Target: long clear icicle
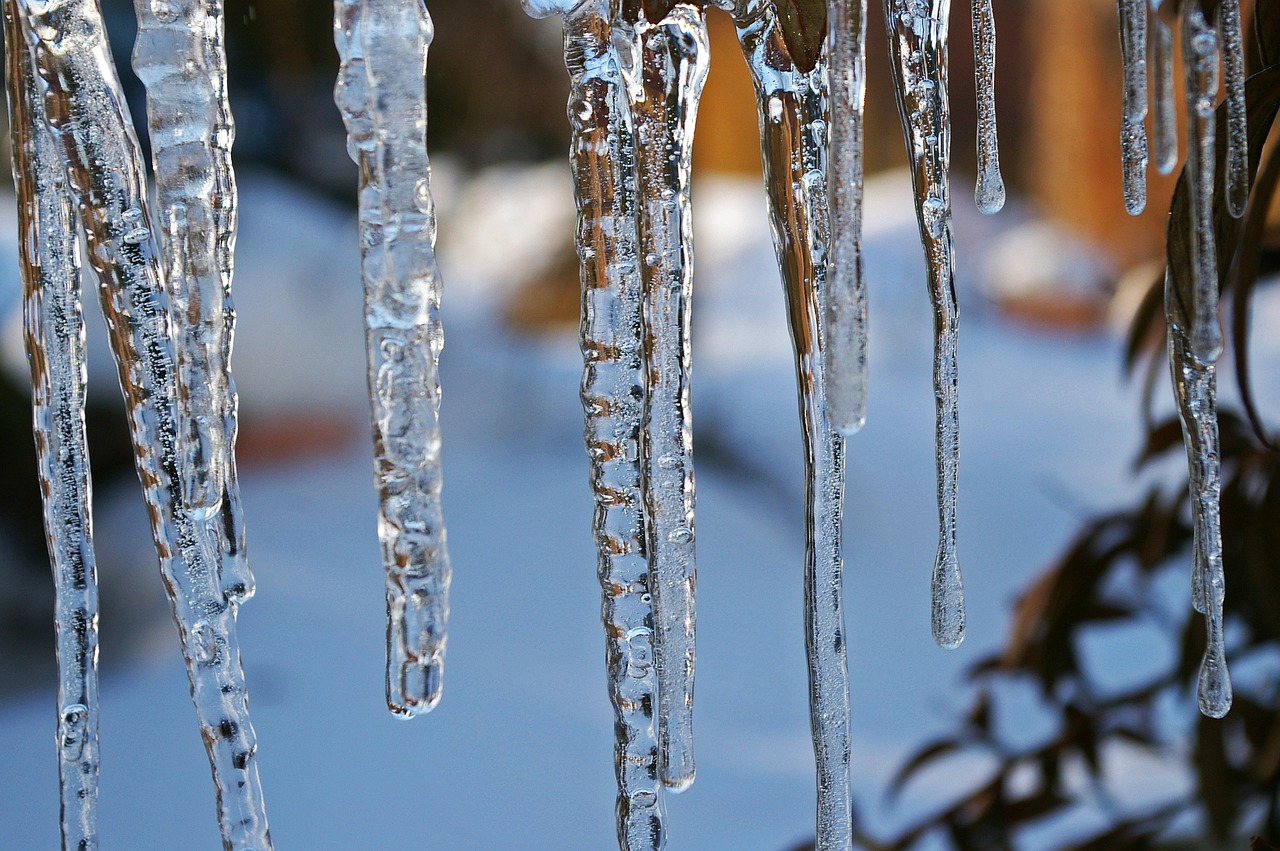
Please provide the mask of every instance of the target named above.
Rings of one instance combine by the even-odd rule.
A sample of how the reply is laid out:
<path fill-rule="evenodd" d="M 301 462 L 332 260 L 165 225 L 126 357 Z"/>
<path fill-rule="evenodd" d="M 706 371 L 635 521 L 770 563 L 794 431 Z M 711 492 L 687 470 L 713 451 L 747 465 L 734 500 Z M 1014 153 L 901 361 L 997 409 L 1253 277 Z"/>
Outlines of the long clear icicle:
<path fill-rule="evenodd" d="M 1138 215 L 1145 209 L 1147 196 L 1146 177 L 1149 155 L 1145 121 L 1148 110 L 1148 81 L 1147 58 L 1148 24 L 1148 0 L 1118 0 L 1124 87 L 1121 138 L 1123 169 L 1123 188 L 1126 211 L 1132 215 Z"/>
<path fill-rule="evenodd" d="M 957 348 L 959 315 L 954 282 L 954 254 L 949 183 L 950 151 L 950 125 L 947 89 L 947 48 L 950 0 L 888 0 L 886 11 L 898 103 L 911 162 L 920 234 L 924 248 L 934 320 L 934 360 L 933 375 L 936 403 L 937 492 L 940 528 L 938 549 L 932 580 L 932 634 L 938 645 L 952 649 L 962 643 L 965 632 L 964 593 L 956 549 L 956 525 L 959 449 Z"/>
<path fill-rule="evenodd" d="M 595 507 L 594 531 L 601 587 L 609 691 L 615 717 L 615 767 L 618 789 L 616 808 L 618 841 L 622 851 L 648 851 L 666 846 L 655 712 L 657 684 L 654 649 L 655 620 L 652 602 L 640 453 L 645 375 L 643 297 L 636 225 L 636 140 L 625 82 L 612 40 L 615 9 L 608 0 L 588 0 L 565 19 L 565 59 L 571 82 L 568 110 L 572 131 L 570 155 L 578 212 L 577 247 L 581 265 L 583 377 L 581 395 L 585 411 L 585 435 Z"/>
<path fill-rule="evenodd" d="M 991 0 L 972 0 L 972 25 L 974 41 L 976 91 L 977 95 L 977 145 L 978 177 L 975 193 L 975 204 L 982 213 L 991 215 L 1003 209 L 1006 198 L 1006 191 L 1000 169 L 995 89 L 996 41 L 995 21 Z"/>
<path fill-rule="evenodd" d="M 202 517 L 203 535 L 219 543 L 223 590 L 231 600 L 241 602 L 254 594 L 254 582 L 246 556 L 243 513 L 234 459 L 234 445 L 237 429 L 237 401 L 230 368 L 235 316 L 230 297 L 236 218 L 236 190 L 230 152 L 234 131 L 228 99 L 222 0 L 135 0 L 138 31 L 132 64 L 148 95 L 148 115 L 160 227 L 157 234 L 165 265 L 182 392 L 179 405 L 181 446 L 188 472 L 183 493 L 187 510 Z"/>
<path fill-rule="evenodd" d="M 334 94 L 348 133 L 348 151 L 360 167 L 359 206 L 369 380 L 375 449 L 375 476 L 379 497 L 378 526 L 386 574 L 387 626 L 387 703 L 392 712 L 408 717 L 432 710 L 440 698 L 451 575 L 441 501 L 438 357 L 444 341 L 439 315 L 441 286 L 434 253 L 435 223 L 426 146 L 425 61 L 434 30 L 423 0 L 339 0 L 335 5 L 335 38 L 342 64 Z"/>
<path fill-rule="evenodd" d="M 47 117 L 77 203 L 112 340 L 128 408 L 137 465 L 148 507 L 164 582 L 179 631 L 193 699 L 214 777 L 223 844 L 230 851 L 263 851 L 271 847 L 256 759 L 256 740 L 250 720 L 235 624 L 236 607 L 221 591 L 217 543 L 203 537 L 204 524 L 183 509 L 185 460 L 179 448 L 178 371 L 161 272 L 145 202 L 146 190 L 137 142 L 107 45 L 100 11 L 95 0 L 18 0 L 23 35 L 32 54 Z"/>
<path fill-rule="evenodd" d="M 692 712 L 695 662 L 695 551 L 693 445 L 690 400 L 690 326 L 693 266 L 690 169 L 697 108 L 708 65 L 707 29 L 701 11 L 689 3 L 676 4 L 661 21 L 626 24 L 615 28 L 614 48 L 626 37 L 629 46 L 620 55 L 634 126 L 639 252 L 644 305 L 646 388 L 641 441 L 651 588 L 654 610 L 660 776 L 665 785 L 677 792 L 687 789 L 695 777 Z"/>
<path fill-rule="evenodd" d="M 33 388 L 33 421 L 44 508 L 44 524 L 55 583 L 58 724 L 57 733 L 62 848 L 96 849 L 99 757 L 98 640 L 98 594 L 92 537 L 90 471 L 84 416 L 86 383 L 84 326 L 81 308 L 78 229 L 62 163 L 46 128 L 40 95 L 11 0 L 3 3 L 14 182 L 18 197 L 19 245 L 23 283 L 25 340 Z"/>
<path fill-rule="evenodd" d="M 1240 4 L 1239 0 L 1221 0 L 1218 8 L 1217 27 L 1221 40 L 1221 55 L 1227 117 L 1226 186 L 1227 209 L 1233 217 L 1240 218 L 1245 214 L 1249 192 L 1248 136 L 1244 52 Z"/>
<path fill-rule="evenodd" d="M 854 434 L 865 424 L 868 394 L 868 309 L 862 237 L 862 214 L 864 187 L 864 119 L 866 84 L 866 0 L 828 0 L 829 69 L 831 106 L 829 175 L 827 181 L 831 228 L 829 278 L 824 308 L 826 333 L 826 370 L 829 417 L 833 427 L 846 436 Z"/>
<path fill-rule="evenodd" d="M 1204 363 L 1215 363 L 1222 349 L 1222 338 L 1218 314 L 1218 269 L 1213 218 L 1216 153 L 1215 102 L 1219 86 L 1219 48 L 1217 36 L 1194 3 L 1183 12 L 1183 42 L 1188 130 L 1188 148 L 1185 168 L 1190 200 L 1192 230 L 1188 235 L 1191 248 L 1194 305 L 1190 339 L 1192 353 Z"/>
<path fill-rule="evenodd" d="M 1172 29 L 1157 12 L 1161 0 L 1151 0 L 1151 50 L 1153 81 L 1153 102 L 1154 150 L 1155 165 L 1159 173 L 1165 175 L 1170 174 L 1177 165 L 1178 157 L 1176 100 L 1174 81 L 1174 45 Z"/>
<path fill-rule="evenodd" d="M 767 0 L 741 0 L 733 11 L 738 34 L 754 82 L 758 107 L 767 194 L 795 350 L 807 478 L 805 594 L 806 652 L 809 671 L 810 717 L 817 768 L 817 848 L 821 851 L 852 849 L 849 690 L 843 609 L 841 539 L 844 481 L 843 439 L 831 428 L 827 415 L 822 298 L 827 285 L 829 232 L 825 189 L 828 106 L 826 69 L 823 62 L 804 74 L 790 60 L 773 4 Z"/>

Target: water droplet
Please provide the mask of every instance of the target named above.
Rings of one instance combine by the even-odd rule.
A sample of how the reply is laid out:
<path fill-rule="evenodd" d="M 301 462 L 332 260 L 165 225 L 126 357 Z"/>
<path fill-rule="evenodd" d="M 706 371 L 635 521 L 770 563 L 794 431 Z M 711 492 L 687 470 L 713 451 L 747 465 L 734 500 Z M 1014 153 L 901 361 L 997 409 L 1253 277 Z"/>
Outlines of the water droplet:
<path fill-rule="evenodd" d="M 672 530 L 668 535 L 668 540 L 674 543 L 684 544 L 693 541 L 694 537 L 694 531 L 688 527 L 679 527 Z"/>
<path fill-rule="evenodd" d="M 191 652 L 196 661 L 201 664 L 208 664 L 214 661 L 217 655 L 218 644 L 216 635 L 211 625 L 204 621 L 200 621 L 193 627 L 191 635 Z"/>
<path fill-rule="evenodd" d="M 152 12 L 157 19 L 163 23 L 168 23 L 173 21 L 177 18 L 178 10 L 175 4 L 170 0 L 153 0 L 151 7 Z"/>

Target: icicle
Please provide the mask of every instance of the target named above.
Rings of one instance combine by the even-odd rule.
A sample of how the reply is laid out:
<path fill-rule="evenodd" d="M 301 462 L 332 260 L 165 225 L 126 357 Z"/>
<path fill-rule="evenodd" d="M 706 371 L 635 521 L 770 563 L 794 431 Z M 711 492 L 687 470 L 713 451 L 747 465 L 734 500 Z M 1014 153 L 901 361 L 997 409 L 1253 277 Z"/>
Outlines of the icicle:
<path fill-rule="evenodd" d="M 1215 365 L 1200 361 L 1195 355 L 1184 328 L 1173 323 L 1169 335 L 1172 374 L 1189 462 L 1191 499 L 1195 542 L 1193 557 L 1194 584 L 1200 597 L 1200 610 L 1206 615 L 1207 645 L 1199 675 L 1198 700 L 1200 711 L 1207 716 L 1221 719 L 1229 710 L 1232 702 L 1232 690 L 1225 653 L 1223 603 L 1225 594 L 1220 517 L 1221 469 L 1219 436 L 1217 422 Z"/>
<path fill-rule="evenodd" d="M 843 501 L 843 442 L 827 419 L 823 314 L 819 306 L 826 287 L 829 237 L 824 183 L 828 112 L 826 70 L 821 60 L 806 74 L 792 63 L 770 0 L 741 0 L 733 11 L 738 34 L 756 89 L 767 193 L 795 349 L 807 479 L 806 513 L 807 533 L 805 581 L 806 650 L 809 669 L 811 723 L 817 768 L 817 848 L 821 851 L 852 849 L 851 820 L 849 691 L 842 597 L 841 525 Z"/>
<path fill-rule="evenodd" d="M 223 591 L 237 604 L 254 594 L 254 583 L 245 552 L 243 516 L 233 453 L 237 424 L 237 402 L 229 365 L 235 317 L 230 295 L 236 216 L 236 192 L 230 154 L 234 130 L 228 103 L 222 0 L 135 0 L 138 30 L 133 66 L 148 92 L 148 114 L 160 227 L 159 240 L 165 264 L 173 328 L 179 358 L 181 445 L 189 475 L 183 486 L 186 509 L 203 516 L 204 534 L 220 543 Z"/>
<path fill-rule="evenodd" d="M 868 382 L 867 292 L 862 249 L 862 218 L 864 163 L 865 52 L 867 0 L 828 0 L 831 93 L 830 160 L 827 182 L 831 225 L 831 255 L 827 296 L 825 302 L 827 391 L 831 424 L 846 437 L 859 431 L 866 421 Z"/>
<path fill-rule="evenodd" d="M 948 178 L 950 159 L 950 127 L 946 72 L 950 0 L 937 0 L 931 6 L 923 0 L 892 0 L 886 6 L 898 102 L 912 166 L 920 233 L 924 248 L 934 315 L 934 367 L 938 500 L 940 526 L 939 543 L 932 582 L 932 633 L 937 644 L 951 649 L 963 642 L 965 627 L 963 587 L 956 551 L 956 522 L 959 443 L 957 357 L 958 308 L 954 284 L 954 254 Z"/>
<path fill-rule="evenodd" d="M 975 0 L 972 4 L 972 25 L 974 38 L 978 123 L 978 179 L 975 197 L 977 207 L 984 214 L 991 215 L 1003 208 L 1006 198 L 1005 187 L 1000 170 L 995 95 L 996 30 L 991 0 Z"/>
<path fill-rule="evenodd" d="M 1129 214 L 1138 215 L 1146 208 L 1146 171 L 1148 163 L 1148 145 L 1145 122 L 1148 109 L 1147 96 L 1147 52 L 1148 0 L 1119 0 L 1120 35 L 1124 75 L 1124 98 L 1121 137 L 1125 207 Z"/>
<path fill-rule="evenodd" d="M 18 196 L 19 246 L 23 282 L 25 340 L 33 387 L 33 419 L 44 508 L 44 523 L 55 583 L 59 723 L 57 732 L 62 848 L 96 849 L 99 757 L 98 640 L 98 595 L 92 538 L 90 470 L 84 423 L 85 386 L 84 329 L 81 307 L 78 229 L 61 161 L 45 126 L 43 105 L 10 0 L 3 3 L 14 181 Z"/>
<path fill-rule="evenodd" d="M 613 47 L 609 0 L 588 0 L 565 20 L 565 59 L 571 80 L 568 113 L 573 132 L 570 153 L 578 211 L 577 243 L 582 276 L 582 348 L 585 362 L 581 393 L 586 415 L 585 430 L 595 505 L 594 528 L 606 639 L 608 682 L 615 720 L 615 766 L 618 788 L 616 813 L 619 845 L 625 851 L 647 851 L 665 846 L 664 818 L 659 773 L 659 749 L 653 713 L 657 687 L 654 653 L 655 621 L 651 599 L 640 451 L 645 365 L 643 346 L 643 296 L 636 227 L 636 139 L 619 59 Z"/>
<path fill-rule="evenodd" d="M 438 358 L 444 339 L 439 319 L 440 281 L 434 255 L 435 224 L 426 147 L 426 103 L 424 81 L 427 49 L 434 32 L 423 0 L 339 0 L 335 5 L 335 37 L 342 63 L 334 95 L 349 134 L 348 150 L 360 168 L 360 223 L 367 348 L 379 500 L 379 528 L 387 585 L 387 703 L 393 712 L 410 717 L 433 709 L 440 697 L 451 574 L 441 504 Z"/>
<path fill-rule="evenodd" d="M 1249 194 L 1248 138 L 1244 51 L 1241 27 L 1241 13 L 1239 0 L 1222 0 L 1218 7 L 1217 26 L 1221 41 L 1223 77 L 1226 91 L 1227 129 L 1226 173 L 1227 209 L 1234 218 L 1244 216 Z"/>
<path fill-rule="evenodd" d="M 621 50 L 621 69 L 628 89 L 634 130 L 640 270 L 644 296 L 646 388 L 641 441 L 651 587 L 654 608 L 660 774 L 664 784 L 678 793 L 688 788 L 695 776 L 692 728 L 692 710 L 695 661 L 695 593 L 693 445 L 689 401 L 690 359 L 689 336 L 693 270 L 692 225 L 689 197 L 690 166 L 698 102 L 707 71 L 708 51 L 706 26 L 700 9 L 681 2 L 660 21 L 650 23 L 642 15 L 637 23 L 616 26 L 613 44 Z"/>
<path fill-rule="evenodd" d="M 1154 81 L 1154 145 L 1155 165 L 1160 174 L 1169 175 L 1176 167 L 1178 158 L 1177 141 L 1177 119 L 1174 80 L 1173 31 L 1157 12 L 1161 0 L 1151 0 L 1151 18 L 1153 35 L 1151 46 Z"/>
<path fill-rule="evenodd" d="M 1188 148 L 1185 168 L 1191 208 L 1192 229 L 1188 236 L 1191 251 L 1194 304 L 1190 337 L 1191 351 L 1203 364 L 1215 363 L 1223 347 L 1218 315 L 1218 271 L 1213 216 L 1216 152 L 1215 100 L 1219 85 L 1219 54 L 1217 38 L 1194 3 L 1183 12 L 1183 43 L 1188 123 Z"/>
<path fill-rule="evenodd" d="M 168 308 L 145 204 L 146 191 L 136 138 L 106 41 L 96 0 L 19 0 L 23 36 L 32 54 L 45 109 L 87 236 L 89 259 L 99 279 L 102 308 L 106 314 L 128 407 L 138 470 L 144 486 L 163 577 L 181 637 L 193 700 L 213 772 L 223 839 L 226 849 L 263 851 L 271 847 L 255 756 L 256 742 L 249 715 L 235 627 L 236 608 L 221 591 L 217 543 L 203 537 L 204 524 L 182 509 L 185 460 L 179 450 L 177 362 L 169 327 Z"/>

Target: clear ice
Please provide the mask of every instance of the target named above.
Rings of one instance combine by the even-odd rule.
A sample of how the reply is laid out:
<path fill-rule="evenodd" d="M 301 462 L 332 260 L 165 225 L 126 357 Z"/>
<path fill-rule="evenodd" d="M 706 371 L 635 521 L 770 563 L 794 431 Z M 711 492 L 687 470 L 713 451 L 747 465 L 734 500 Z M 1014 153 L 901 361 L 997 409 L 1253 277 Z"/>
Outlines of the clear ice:
<path fill-rule="evenodd" d="M 179 365 L 181 445 L 187 471 L 183 495 L 186 508 L 205 527 L 201 534 L 219 544 L 223 590 L 236 603 L 251 597 L 255 588 L 245 549 L 244 522 L 234 459 L 234 444 L 237 431 L 237 401 L 230 366 L 235 314 L 230 295 L 236 223 L 236 190 L 230 150 L 235 131 L 228 101 L 222 0 L 134 0 L 138 26 L 133 58 L 134 70 L 146 88 L 159 226 L 157 237 L 162 254 Z"/>
<path fill-rule="evenodd" d="M 632 120 L 627 82 L 613 41 L 618 5 L 607 0 L 585 0 L 564 21 L 565 60 L 571 82 L 567 113 L 572 129 L 570 159 L 578 211 L 576 242 L 581 266 L 584 431 L 595 507 L 593 525 L 602 602 L 609 690 L 615 721 L 616 818 L 619 847 L 625 851 L 648 851 L 666 846 L 655 707 L 658 684 L 655 660 L 655 627 L 641 455 L 646 369 L 643 283 L 639 252 L 636 131 Z"/>
<path fill-rule="evenodd" d="M 263 851 L 271 846 L 256 758 L 256 740 L 251 723 L 235 625 L 236 605 L 222 592 L 219 544 L 204 536 L 205 525 L 184 508 L 187 461 L 180 436 L 179 374 L 161 268 L 146 205 L 146 189 L 138 145 L 107 44 L 97 0 L 18 0 L 19 22 L 43 100 L 43 106 L 85 232 L 89 260 L 99 280 L 99 291 L 128 407 L 136 460 L 150 516 L 163 578 L 180 635 L 191 691 L 213 774 L 223 846 L 230 851 Z M 75 739 L 81 726 L 79 707 L 68 708 L 63 725 Z"/>
<path fill-rule="evenodd" d="M 613 40 L 629 95 L 634 130 L 638 245 L 643 304 L 646 387 L 641 436 L 642 478 L 646 512 L 657 675 L 657 723 L 660 776 L 665 785 L 677 792 L 687 789 L 695 777 L 692 725 L 695 658 L 695 551 L 693 449 L 690 403 L 690 313 L 693 278 L 692 224 L 689 194 L 690 167 L 698 101 L 707 72 L 708 52 L 706 25 L 700 10 L 691 4 L 679 3 L 660 21 L 648 22 L 642 13 L 637 23 L 615 25 Z"/>
<path fill-rule="evenodd" d="M 829 172 L 827 180 L 831 235 L 829 274 L 825 305 L 827 398 L 829 419 L 836 430 L 848 437 L 865 425 L 868 393 L 868 329 L 866 281 L 862 239 L 862 216 L 864 181 L 864 119 L 866 84 L 866 0 L 828 0 L 828 34 L 830 87 Z"/>
<path fill-rule="evenodd" d="M 936 435 L 939 542 L 932 580 L 932 635 L 939 645 L 951 649 L 962 643 L 966 629 L 963 588 L 956 550 L 956 523 L 959 451 L 959 429 L 957 361 L 958 309 L 954 280 L 954 256 L 951 206 L 949 193 L 950 125 L 947 86 L 947 50 L 950 0 L 888 0 L 886 11 L 898 103 L 911 163 L 920 234 L 924 248 L 934 319 L 934 384 L 936 403 Z"/>
<path fill-rule="evenodd" d="M 1222 74 L 1226 94 L 1225 99 L 1227 115 L 1226 188 L 1227 208 L 1232 216 L 1239 218 L 1244 215 L 1249 193 L 1248 135 L 1244 53 L 1240 4 L 1239 0 L 1221 0 L 1217 12 L 1217 26 L 1221 41 Z"/>
<path fill-rule="evenodd" d="M 1148 109 L 1148 81 L 1147 60 L 1148 38 L 1148 0 L 1118 0 L 1121 50 L 1123 66 L 1124 88 L 1121 137 L 1123 168 L 1123 187 L 1126 211 L 1132 215 L 1138 215 L 1145 209 L 1147 195 L 1146 176 L 1149 154 L 1145 122 Z"/>
<path fill-rule="evenodd" d="M 386 575 L 387 625 L 387 706 L 406 718 L 432 710 L 440 699 L 451 574 L 440 495 L 441 489 L 438 358 L 444 341 L 439 312 L 441 285 L 434 253 L 435 222 L 426 145 L 427 112 L 425 82 L 427 50 L 433 36 L 432 23 L 423 0 L 336 0 L 334 36 L 342 63 L 334 93 L 348 133 L 348 150 L 360 171 L 359 208 L 362 277 L 364 281 L 366 340 L 375 452 L 375 479 L 379 497 L 378 527 Z"/>
<path fill-rule="evenodd" d="M 991 0 L 972 0 L 972 26 L 974 38 L 978 128 L 977 133 L 978 179 L 975 194 L 975 204 L 982 213 L 992 215 L 1004 208 L 1006 193 L 999 162 L 995 80 L 996 48 L 996 32 Z"/>
<path fill-rule="evenodd" d="M 741 46 L 753 79 L 757 100 L 767 194 L 795 351 L 807 481 L 806 505 L 805 636 L 809 678 L 811 727 L 817 768 L 817 850 L 840 851 L 852 848 L 849 693 L 843 602 L 841 539 L 844 480 L 843 438 L 833 430 L 827 416 L 822 298 L 827 285 L 829 233 L 825 178 L 829 105 L 825 63 L 821 59 L 813 69 L 803 73 L 790 58 L 773 5 L 769 0 L 740 0 L 733 12 Z"/>
<path fill-rule="evenodd" d="M 44 510 L 44 524 L 55 583 L 58 724 L 56 734 L 60 788 L 60 827 L 63 849 L 96 849 L 99 758 L 98 637 L 98 594 L 92 536 L 90 471 L 84 419 L 86 380 L 80 286 L 79 230 L 62 163 L 46 128 L 41 98 L 11 0 L 3 2 L 14 182 L 18 197 L 20 267 L 22 272 L 25 341 L 33 388 L 33 421 Z"/>
<path fill-rule="evenodd" d="M 1174 82 L 1174 45 L 1172 28 L 1157 13 L 1159 0 L 1151 0 L 1151 58 L 1153 77 L 1153 102 L 1154 150 L 1155 165 L 1159 173 L 1165 175 L 1172 173 L 1178 162 L 1177 123 L 1176 100 Z"/>
<path fill-rule="evenodd" d="M 1216 119 L 1215 102 L 1219 86 L 1219 48 L 1217 34 L 1208 24 L 1200 10 L 1193 4 L 1183 12 L 1183 42 L 1188 132 L 1188 146 L 1185 169 L 1190 200 L 1192 228 L 1188 235 L 1191 252 L 1194 301 L 1190 339 L 1192 353 L 1203 363 L 1215 363 L 1222 349 L 1222 337 L 1218 314 L 1218 268 L 1213 217 L 1216 153 Z"/>

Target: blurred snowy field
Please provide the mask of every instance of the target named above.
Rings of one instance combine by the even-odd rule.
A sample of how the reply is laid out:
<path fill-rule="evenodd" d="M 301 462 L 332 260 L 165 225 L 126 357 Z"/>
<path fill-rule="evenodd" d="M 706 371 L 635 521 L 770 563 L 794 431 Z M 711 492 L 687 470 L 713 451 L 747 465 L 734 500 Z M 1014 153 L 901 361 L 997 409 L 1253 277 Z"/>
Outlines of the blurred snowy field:
<path fill-rule="evenodd" d="M 278 848 L 586 849 L 613 846 L 612 716 L 607 701 L 578 386 L 581 363 L 572 335 L 520 339 L 494 318 L 504 297 L 573 222 L 567 168 L 554 166 L 487 173 L 467 183 L 438 170 L 447 345 L 443 354 L 445 505 L 455 575 L 444 700 L 432 715 L 409 723 L 389 717 L 383 706 L 383 603 L 366 416 L 354 216 L 262 175 L 243 174 L 236 299 L 240 317 L 235 366 L 244 411 L 342 418 L 359 437 L 337 455 L 244 469 L 242 485 L 258 592 L 239 619 L 271 829 Z M 1019 219 L 980 220 L 968 200 L 957 213 L 962 310 L 960 555 L 969 601 L 969 638 L 958 652 L 939 651 L 928 637 L 928 583 L 935 547 L 930 315 L 906 176 L 894 173 L 870 181 L 866 214 L 872 333 L 872 389 L 869 424 L 849 445 L 845 544 L 856 788 L 860 813 L 877 833 L 907 823 L 974 778 L 931 771 L 890 808 L 883 791 L 904 755 L 945 730 L 965 705 L 961 674 L 1005 636 L 1007 607 L 1033 573 L 1057 553 L 1083 517 L 1132 493 L 1128 464 L 1139 441 L 1135 394 L 1120 383 L 1120 343 L 1113 334 L 1065 335 L 1029 330 L 1000 319 L 979 293 L 974 274 L 994 233 Z M 761 189 L 750 183 L 723 180 L 694 186 L 698 260 L 693 379 L 698 491 L 699 623 L 696 719 L 698 780 L 688 794 L 667 797 L 670 848 L 783 851 L 813 835 L 813 784 L 801 625 L 801 578 L 804 540 L 800 444 L 791 356 Z M 217 848 L 211 784 L 135 488 L 98 494 L 101 584 L 136 587 L 136 608 L 103 611 L 101 836 L 103 848 Z M 53 695 L 29 691 L 0 704 L 0 845 L 25 849 L 56 848 L 58 819 Z M 1090 652 L 1104 675 L 1121 678 L 1143 654 L 1169 652 L 1145 635 L 1128 635 Z M 110 664 L 112 621 L 146 623 L 146 651 L 126 663 Z M 1118 755 L 1136 790 L 1181 785 L 1176 771 Z M 1027 847 L 1061 844 L 1088 813 L 1045 827 Z M 1034 699 L 1013 726 L 1037 736 Z M 3 258 L 7 293 L 17 288 L 12 257 Z M 100 350 L 93 373 L 110 376 Z"/>

